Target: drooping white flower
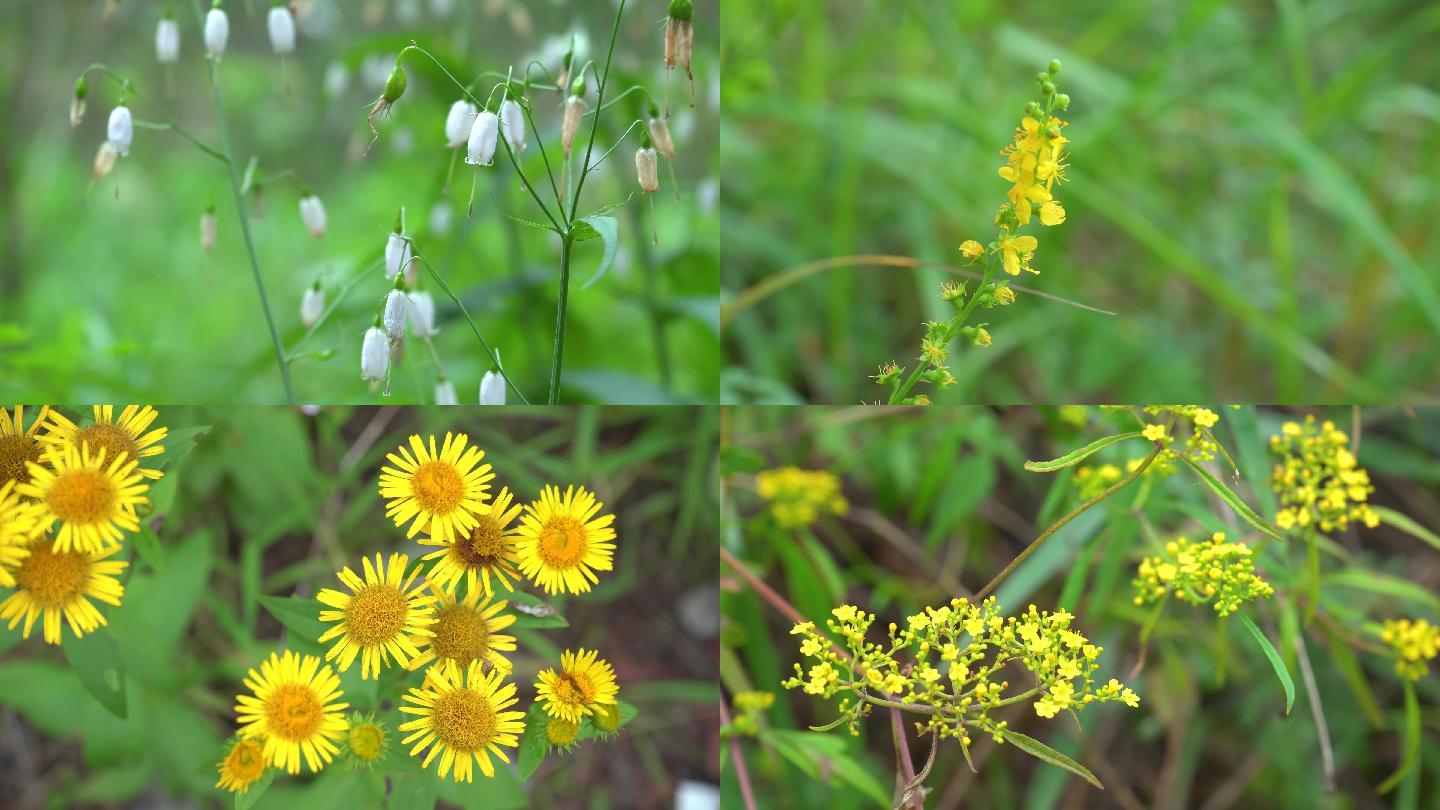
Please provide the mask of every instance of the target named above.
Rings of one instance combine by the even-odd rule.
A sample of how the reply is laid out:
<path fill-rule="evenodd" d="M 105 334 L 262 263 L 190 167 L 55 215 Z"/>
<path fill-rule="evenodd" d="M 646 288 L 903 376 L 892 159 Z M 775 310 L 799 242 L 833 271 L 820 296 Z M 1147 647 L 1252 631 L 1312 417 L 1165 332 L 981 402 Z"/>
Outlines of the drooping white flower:
<path fill-rule="evenodd" d="M 375 381 L 383 380 L 388 372 L 389 356 L 389 343 L 384 331 L 377 326 L 372 326 L 365 333 L 362 344 L 361 370 L 363 379 Z"/>
<path fill-rule="evenodd" d="M 652 147 L 646 146 L 636 150 L 635 161 L 639 184 L 645 193 L 657 192 L 659 188 L 657 151 Z"/>
<path fill-rule="evenodd" d="M 180 29 L 177 21 L 168 10 L 157 25 L 155 40 L 155 45 L 157 61 L 163 64 L 174 64 L 178 59 L 180 44 Z"/>
<path fill-rule="evenodd" d="M 573 141 L 586 107 L 584 99 L 579 95 L 573 94 L 566 99 L 562 125 L 562 147 L 563 153 L 567 158 L 571 151 Z"/>
<path fill-rule="evenodd" d="M 76 83 L 74 93 L 71 99 L 69 118 L 72 129 L 80 126 L 83 121 L 86 108 L 86 97 L 88 89 L 88 84 L 83 76 Z"/>
<path fill-rule="evenodd" d="M 674 143 L 666 119 L 658 115 L 658 109 L 653 109 L 647 123 L 650 136 L 657 150 L 668 160 L 674 161 L 676 154 Z"/>
<path fill-rule="evenodd" d="M 321 238 L 325 236 L 327 228 L 327 215 L 322 201 L 312 193 L 307 193 L 299 200 L 299 211 L 303 222 L 313 238 Z"/>
<path fill-rule="evenodd" d="M 107 141 L 112 151 L 118 156 L 126 156 L 132 143 L 133 131 L 133 123 L 131 114 L 128 108 L 122 104 L 114 108 L 109 116 L 107 128 Z"/>
<path fill-rule="evenodd" d="M 518 154 L 526 148 L 526 124 L 524 112 L 519 102 L 508 98 L 501 103 L 499 115 L 504 135 L 512 151 Z"/>
<path fill-rule="evenodd" d="M 498 143 L 498 116 L 487 110 L 479 113 L 475 119 L 469 134 L 466 160 L 467 164 L 491 166 Z"/>
<path fill-rule="evenodd" d="M 390 234 L 387 241 L 385 251 L 385 262 L 387 279 L 393 281 L 402 269 L 406 269 L 412 258 L 412 253 L 409 241 L 403 234 L 397 231 Z"/>
<path fill-rule="evenodd" d="M 458 405 L 458 400 L 455 388 L 452 382 L 442 377 L 437 383 L 435 389 L 435 404 L 439 406 L 451 406 Z"/>
<path fill-rule="evenodd" d="M 102 142 L 98 150 L 93 163 L 92 182 L 97 182 L 107 176 L 114 168 L 117 157 L 108 140 Z"/>
<path fill-rule="evenodd" d="M 386 298 L 383 313 L 383 322 L 386 333 L 391 340 L 400 340 L 403 336 L 407 313 L 410 308 L 410 300 L 404 291 L 397 289 L 391 289 Z"/>
<path fill-rule="evenodd" d="M 215 246 L 217 235 L 217 220 L 213 203 L 202 214 L 200 226 L 200 237 L 202 249 L 207 253 L 212 252 Z"/>
<path fill-rule="evenodd" d="M 317 280 L 311 287 L 307 289 L 302 297 L 300 312 L 302 323 L 307 329 L 313 327 L 319 320 L 325 309 L 326 299 L 324 291 Z"/>
<path fill-rule="evenodd" d="M 445 126 L 445 135 L 448 148 L 458 148 L 464 146 L 479 111 L 471 101 L 461 99 L 453 103 L 447 115 Z"/>
<path fill-rule="evenodd" d="M 483 376 L 479 389 L 479 405 L 506 405 L 506 386 L 503 376 L 495 371 L 489 371 Z"/>
<path fill-rule="evenodd" d="M 207 51 L 211 58 L 218 60 L 224 53 L 228 41 L 229 31 L 228 17 L 223 9 L 219 7 L 218 2 L 216 6 L 210 9 L 205 19 L 204 30 L 204 39 Z"/>
<path fill-rule="evenodd" d="M 417 337 L 428 338 L 438 333 L 435 327 L 435 304 L 433 298 L 427 290 L 413 290 L 408 293 L 410 301 L 410 309 L 409 313 L 411 330 Z"/>
<path fill-rule="evenodd" d="M 294 52 L 296 41 L 296 31 L 294 18 L 288 6 L 284 5 L 278 1 L 270 10 L 267 19 L 267 29 L 273 51 L 277 54 L 286 54 Z"/>

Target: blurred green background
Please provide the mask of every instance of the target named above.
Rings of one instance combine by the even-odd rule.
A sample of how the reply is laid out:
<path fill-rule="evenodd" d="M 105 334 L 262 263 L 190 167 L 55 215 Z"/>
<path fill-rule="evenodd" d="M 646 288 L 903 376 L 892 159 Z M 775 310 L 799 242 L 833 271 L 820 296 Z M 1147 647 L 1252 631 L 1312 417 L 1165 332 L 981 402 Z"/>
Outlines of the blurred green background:
<path fill-rule="evenodd" d="M 726 3 L 724 40 L 723 203 L 726 307 L 745 289 L 790 267 L 853 254 L 902 255 L 932 264 L 924 269 L 847 266 L 818 273 L 726 318 L 723 401 L 851 403 L 885 398 L 868 378 L 883 361 L 911 362 L 918 353 L 923 322 L 951 311 L 936 295 L 962 239 L 993 239 L 992 217 L 1006 189 L 995 169 L 1034 87 L 1033 75 L 1056 56 L 1069 96 L 1070 181 L 1057 192 L 1069 212 L 1064 226 L 1043 229 L 1035 261 L 1042 275 L 1016 279 L 1019 284 L 1117 313 L 1109 316 L 1021 294 L 1018 305 L 982 314 L 995 336 L 989 349 L 956 348 L 953 365 L 962 387 L 934 395 L 939 402 L 1007 403 L 1096 401 L 1397 402 L 1436 398 L 1440 343 L 1440 242 L 1433 227 L 1440 181 L 1440 8 L 1433 3 L 1269 2 L 987 2 L 732 0 Z"/>
<path fill-rule="evenodd" d="M 1133 606 L 1135 565 L 1167 539 L 1226 531 L 1232 541 L 1248 535 L 1234 514 L 1183 468 L 1167 478 L 1147 477 L 1066 525 L 1004 580 L 995 594 L 1008 616 L 1036 607 L 1074 613 L 1074 628 L 1104 648 L 1097 678 L 1117 677 L 1141 694 L 1140 708 L 1097 704 L 1080 713 L 1083 730 L 1067 717 L 1040 719 L 1029 705 L 1012 706 L 997 718 L 1075 758 L 1106 785 L 1103 794 L 1068 773 L 978 734 L 972 752 L 979 773 L 971 773 L 955 740 L 941 742 L 925 807 L 1070 808 L 1435 808 L 1440 782 L 1440 682 L 1433 673 L 1416 684 L 1423 723 L 1421 761 L 1393 795 L 1377 797 L 1374 790 L 1402 761 L 1403 699 L 1393 659 L 1372 634 L 1380 620 L 1402 616 L 1440 619 L 1440 549 L 1388 526 L 1334 533 L 1321 558 L 1324 572 L 1316 620 L 1288 625 L 1280 596 L 1244 608 L 1273 638 L 1292 640 L 1297 629 L 1308 650 L 1335 755 L 1337 793 L 1326 795 L 1312 705 L 1291 643 L 1278 642 L 1298 692 L 1288 718 L 1278 679 L 1238 620 L 1219 621 L 1211 608 L 1169 603 L 1144 646 L 1141 629 L 1152 610 Z M 1080 503 L 1072 468 L 1056 474 L 1025 472 L 1023 461 L 1054 458 L 1133 423 L 1126 414 L 1084 408 L 932 408 L 730 408 L 722 457 L 728 471 L 721 544 L 817 627 L 842 602 L 879 614 L 868 640 L 880 641 L 887 623 L 980 589 L 1046 527 Z M 835 703 L 778 687 L 802 658 L 788 620 L 731 568 L 722 564 L 721 682 L 728 701 L 747 689 L 773 692 L 776 705 L 762 715 L 759 737 L 739 736 L 759 807 L 889 808 L 896 764 L 888 715 L 879 710 L 853 739 L 844 730 L 812 732 L 837 718 Z M 1371 503 L 1404 513 L 1432 532 L 1440 525 L 1440 409 L 1306 409 L 1361 437 L 1359 460 L 1376 484 Z M 1222 408 L 1215 434 L 1239 465 L 1236 474 L 1215 465 L 1227 484 L 1269 519 L 1274 519 L 1267 438 L 1303 412 Z M 781 530 L 764 512 L 751 471 L 784 465 L 839 475 L 850 512 L 803 529 Z M 1263 575 L 1279 589 L 1305 572 L 1303 543 L 1269 544 L 1258 559 Z M 1119 464 L 1146 450 L 1121 443 L 1086 462 Z M 729 759 L 722 771 L 725 807 L 744 807 Z M 930 743 L 911 731 L 909 749 L 919 770 Z"/>
<path fill-rule="evenodd" d="M 586 485 L 616 515 L 616 565 L 589 594 L 553 600 L 568 627 L 511 627 L 519 641 L 512 677 L 524 710 L 538 669 L 557 664 L 562 649 L 596 648 L 615 666 L 621 697 L 640 712 L 613 741 L 585 741 L 569 755 L 549 757 L 523 786 L 508 766 L 468 787 L 395 768 L 353 775 L 339 759 L 316 777 L 279 775 L 256 807 L 364 808 L 387 806 L 416 808 L 426 786 L 438 785 L 446 807 L 669 807 L 680 779 L 717 782 L 715 514 L 712 479 L 720 416 L 712 411 L 698 418 L 679 409 L 542 408 L 497 410 L 326 408 L 311 418 L 289 408 L 161 408 L 158 423 L 170 426 L 167 475 L 152 493 L 158 510 L 143 522 L 159 538 L 138 558 L 133 535 L 123 545 L 125 595 L 121 607 L 101 606 L 119 651 L 128 703 L 128 719 L 119 720 L 86 691 L 66 657 L 70 634 L 59 649 L 0 625 L 0 804 L 9 807 L 230 806 L 229 795 L 215 789 L 216 766 L 235 727 L 233 704 L 246 671 L 281 646 L 284 630 L 260 597 L 309 596 L 336 583 L 335 572 L 347 564 L 358 570 L 361 555 L 408 553 L 413 563 L 425 550 L 386 519 L 376 483 L 383 458 L 410 435 L 465 431 L 521 502 L 533 499 L 545 483 Z M 358 664 L 341 676 L 352 709 L 377 712 L 393 735 L 404 718 L 373 680 L 361 682 Z M 178 450 L 193 437 L 197 444 L 177 461 Z M 409 750 L 389 741 L 403 763 Z"/>
<path fill-rule="evenodd" d="M 86 120 L 72 133 L 66 116 L 75 79 L 90 62 L 105 62 L 157 106 L 129 99 L 135 118 L 158 122 L 164 114 L 212 145 L 220 141 L 198 26 L 190 2 L 124 1 L 106 22 L 107 3 L 8 3 L 0 29 L 0 107 L 6 121 L 0 159 L 0 393 L 17 400 L 283 403 L 284 396 L 223 165 L 173 133 L 136 127 L 132 151 L 108 178 L 90 188 L 91 165 L 120 88 L 92 73 Z M 300 5 L 298 48 L 287 64 L 290 92 L 264 32 L 269 0 L 231 0 L 231 40 L 220 67 L 224 99 L 239 170 L 255 155 L 262 178 L 293 170 L 324 200 L 330 229 L 323 241 L 311 240 L 298 217 L 299 183 L 290 177 L 263 184 L 264 203 L 247 196 L 260 263 L 302 402 L 381 402 L 359 376 L 360 342 L 388 286 L 376 263 L 402 205 L 421 252 L 444 274 L 529 400 L 545 402 L 558 292 L 559 240 L 506 217 L 545 220 L 503 156 L 480 176 L 472 220 L 464 215 L 474 169 L 458 166 L 448 195 L 441 192 L 452 152 L 444 147 L 444 116 L 459 92 L 428 59 L 406 55 L 410 85 L 368 156 L 366 117 L 401 49 L 414 39 L 463 79 L 536 60 L 555 72 L 572 32 L 581 44 L 577 60 L 604 60 L 616 7 L 608 3 L 453 2 L 304 0 Z M 715 402 L 719 360 L 717 309 L 719 230 L 715 205 L 718 164 L 717 10 L 703 3 L 695 21 L 699 98 L 692 112 L 683 76 L 671 82 L 679 202 L 663 164 L 654 210 L 661 243 L 652 246 L 650 202 L 638 191 L 633 156 L 641 134 L 638 128 L 586 182 L 580 216 L 618 204 L 619 254 L 606 276 L 582 291 L 602 262 L 599 240 L 578 245 L 573 265 L 562 402 Z M 617 43 L 609 97 L 638 82 L 660 96 L 664 1 L 630 0 Z M 438 353 L 463 402 L 475 402 L 481 376 L 490 366 L 457 308 L 427 279 L 438 306 Z M 392 401 L 433 403 L 434 367 L 426 348 L 413 340 L 393 374 Z M 301 295 L 318 277 L 338 309 L 308 341 L 299 317 Z M 154 51 L 155 27 L 167 5 L 173 6 L 182 31 L 180 60 L 167 75 Z M 558 168 L 561 95 L 533 90 L 535 120 Z M 639 94 L 631 94 L 602 117 L 597 157 L 639 113 Z M 218 208 L 218 245 L 208 257 L 199 246 L 200 215 L 211 202 Z M 549 188 L 533 132 L 523 165 L 537 188 Z M 433 217 L 442 203 L 451 211 L 448 232 Z M 657 330 L 665 342 L 666 365 L 660 366 Z"/>

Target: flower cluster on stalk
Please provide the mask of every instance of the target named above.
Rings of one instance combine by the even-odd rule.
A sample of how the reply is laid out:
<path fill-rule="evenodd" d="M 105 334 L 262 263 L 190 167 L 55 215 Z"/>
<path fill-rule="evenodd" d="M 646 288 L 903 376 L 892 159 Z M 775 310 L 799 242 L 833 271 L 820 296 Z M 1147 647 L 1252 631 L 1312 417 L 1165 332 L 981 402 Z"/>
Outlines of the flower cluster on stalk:
<path fill-rule="evenodd" d="M 1440 627 L 1424 619 L 1411 619 L 1385 620 L 1379 635 L 1381 640 L 1390 646 L 1395 659 L 1395 672 L 1406 680 L 1417 681 L 1429 674 L 1429 663 L 1440 654 Z"/>
<path fill-rule="evenodd" d="M 1243 543 L 1226 541 L 1225 533 L 1216 531 L 1208 542 L 1192 543 L 1185 537 L 1179 537 L 1165 544 L 1162 554 L 1144 558 L 1138 566 L 1134 604 L 1140 606 L 1160 602 L 1168 596 L 1193 604 L 1211 604 L 1218 615 L 1225 618 L 1249 600 L 1273 596 L 1274 588 L 1256 573 L 1252 549 Z"/>
<path fill-rule="evenodd" d="M 1379 525 L 1380 518 L 1366 502 L 1374 490 L 1368 474 L 1348 447 L 1349 437 L 1329 420 L 1318 423 L 1311 414 L 1301 422 L 1284 422 L 1281 434 L 1270 437 L 1271 452 L 1280 457 L 1272 472 L 1272 485 L 1281 505 L 1274 522 L 1282 530 L 1305 529 L 1314 525 L 1321 531 L 1344 530 L 1354 521 L 1371 528 Z"/>
<path fill-rule="evenodd" d="M 791 466 L 760 471 L 756 476 L 756 491 L 769 505 L 769 513 L 779 526 L 798 527 L 812 525 L 823 514 L 843 515 L 848 509 L 848 503 L 841 492 L 839 479 L 831 473 L 821 470 L 806 470 Z"/>

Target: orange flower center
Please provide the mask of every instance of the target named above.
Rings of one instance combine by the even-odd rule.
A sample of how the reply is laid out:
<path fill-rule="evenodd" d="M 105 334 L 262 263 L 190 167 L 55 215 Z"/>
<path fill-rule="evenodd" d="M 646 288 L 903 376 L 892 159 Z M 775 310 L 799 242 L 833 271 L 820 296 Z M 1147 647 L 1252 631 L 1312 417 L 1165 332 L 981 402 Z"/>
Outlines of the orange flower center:
<path fill-rule="evenodd" d="M 420 465 L 413 474 L 412 489 L 415 498 L 422 509 L 431 513 L 446 514 L 456 509 L 463 500 L 465 488 L 463 479 L 453 464 L 439 460 L 431 460 Z"/>
<path fill-rule="evenodd" d="M 48 609 L 60 609 L 70 604 L 82 595 L 90 575 L 92 563 L 88 554 L 77 551 L 56 552 L 50 542 L 42 541 L 31 546 L 31 553 L 22 560 L 14 575 L 18 589 L 26 592 L 40 607 Z"/>
<path fill-rule="evenodd" d="M 309 739 L 319 727 L 323 718 L 323 707 L 314 690 L 307 685 L 296 683 L 287 683 L 276 687 L 264 705 L 266 719 L 270 732 L 288 741 L 297 742 Z"/>
<path fill-rule="evenodd" d="M 444 694 L 435 705 L 433 720 L 435 733 L 443 743 L 459 752 L 468 752 L 482 749 L 494 739 L 497 729 L 497 719 L 496 712 L 489 699 L 474 689 L 462 688 Z"/>
<path fill-rule="evenodd" d="M 574 518 L 567 516 L 558 516 L 550 519 L 542 528 L 538 545 L 538 553 L 544 563 L 550 568 L 568 568 L 576 566 L 583 558 L 588 547 L 587 533 L 583 524 Z"/>

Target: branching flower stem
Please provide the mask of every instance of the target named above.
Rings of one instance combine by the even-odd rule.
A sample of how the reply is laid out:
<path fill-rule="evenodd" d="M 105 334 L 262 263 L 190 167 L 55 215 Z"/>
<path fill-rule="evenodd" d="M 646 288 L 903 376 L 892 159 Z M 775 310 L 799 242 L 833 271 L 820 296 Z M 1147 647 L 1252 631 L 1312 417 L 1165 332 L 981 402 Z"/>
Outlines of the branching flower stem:
<path fill-rule="evenodd" d="M 950 323 L 947 338 L 944 342 L 948 345 L 965 325 L 980 299 L 980 295 L 992 281 L 997 267 L 991 257 L 987 254 L 985 271 L 976 293 L 970 296 L 964 308 Z M 905 399 L 926 367 L 926 362 L 922 359 L 916 363 L 915 367 L 901 385 L 893 391 L 888 404 L 898 404 Z"/>

